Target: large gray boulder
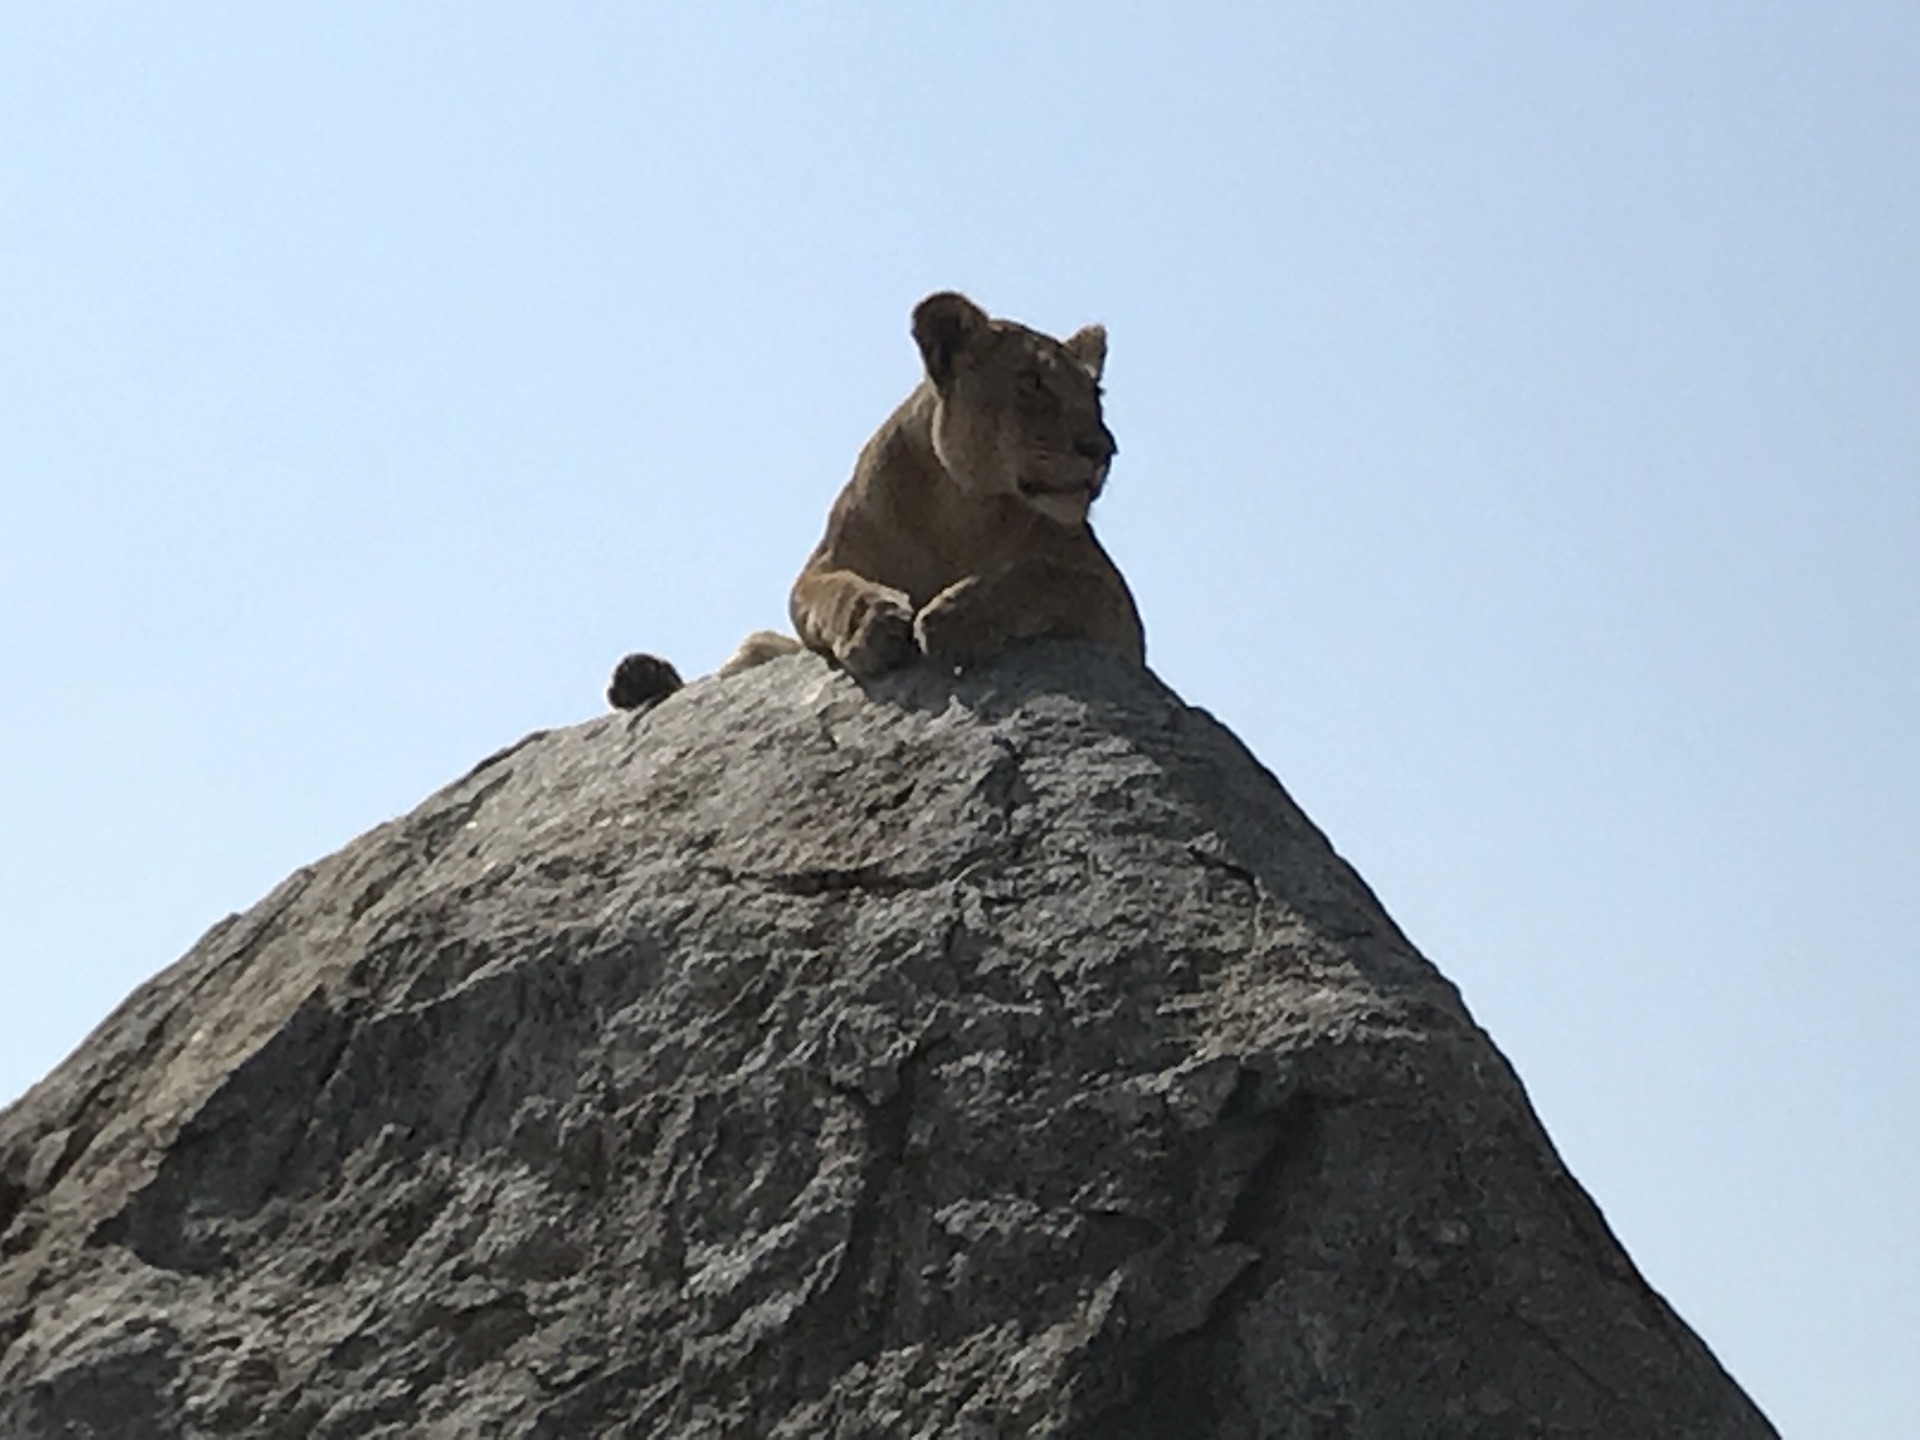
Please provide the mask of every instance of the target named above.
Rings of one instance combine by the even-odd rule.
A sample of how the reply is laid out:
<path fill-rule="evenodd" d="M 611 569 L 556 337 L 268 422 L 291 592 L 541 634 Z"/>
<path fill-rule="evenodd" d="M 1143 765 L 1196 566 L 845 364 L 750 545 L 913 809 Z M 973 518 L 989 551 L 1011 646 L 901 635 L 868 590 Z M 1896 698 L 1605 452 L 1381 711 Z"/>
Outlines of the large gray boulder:
<path fill-rule="evenodd" d="M 1142 673 L 1093 649 L 1049 644 L 960 680 L 919 670 L 862 687 L 810 655 L 688 688 L 650 710 L 536 735 L 284 884 L 133 995 L 69 1060 L 0 1119 L 0 1436 L 618 1436 L 1769 1437 L 1773 1429 L 1634 1268 L 1544 1135 L 1513 1073 L 1458 999 L 1273 779 L 1223 728 Z"/>

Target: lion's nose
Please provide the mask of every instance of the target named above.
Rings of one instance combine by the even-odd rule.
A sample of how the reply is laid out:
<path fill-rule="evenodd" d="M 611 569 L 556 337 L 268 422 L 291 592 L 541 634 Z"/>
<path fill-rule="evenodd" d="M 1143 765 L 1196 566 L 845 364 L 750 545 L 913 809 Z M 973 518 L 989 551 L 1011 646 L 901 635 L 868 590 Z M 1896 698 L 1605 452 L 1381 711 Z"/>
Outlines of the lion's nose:
<path fill-rule="evenodd" d="M 1097 434 L 1084 436 L 1077 440 L 1074 446 L 1075 453 L 1079 456 L 1095 463 L 1109 462 L 1117 452 L 1117 445 L 1110 433 L 1103 430 Z"/>

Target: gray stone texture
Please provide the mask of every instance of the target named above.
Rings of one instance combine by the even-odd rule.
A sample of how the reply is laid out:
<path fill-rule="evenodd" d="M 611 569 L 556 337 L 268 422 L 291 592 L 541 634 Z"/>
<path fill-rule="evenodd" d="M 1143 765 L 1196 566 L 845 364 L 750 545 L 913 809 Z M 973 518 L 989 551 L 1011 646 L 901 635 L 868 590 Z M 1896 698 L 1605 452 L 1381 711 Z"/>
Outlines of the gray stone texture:
<path fill-rule="evenodd" d="M 1514 1074 L 1459 1001 L 1271 776 L 1218 723 L 1103 651 L 1054 643 L 1025 649 L 968 678 L 908 671 L 863 688 L 811 655 L 689 687 L 651 709 L 535 735 L 285 883 L 141 989 L 0 1121 L 0 1436 L 742 1436 L 1407 1437 L 1763 1437 L 1773 1429 L 1635 1269 L 1543 1133 Z"/>

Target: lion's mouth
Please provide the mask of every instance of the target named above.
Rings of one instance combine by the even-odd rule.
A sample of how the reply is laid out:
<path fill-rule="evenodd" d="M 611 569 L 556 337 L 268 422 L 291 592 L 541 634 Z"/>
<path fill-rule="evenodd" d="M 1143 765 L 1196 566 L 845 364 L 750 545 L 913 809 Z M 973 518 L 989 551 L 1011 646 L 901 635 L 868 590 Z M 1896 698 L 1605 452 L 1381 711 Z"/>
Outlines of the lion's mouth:
<path fill-rule="evenodd" d="M 1022 477 L 1017 483 L 1020 493 L 1027 498 L 1051 497 L 1060 498 L 1085 498 L 1090 501 L 1098 492 L 1098 483 L 1092 480 L 1052 484 Z"/>

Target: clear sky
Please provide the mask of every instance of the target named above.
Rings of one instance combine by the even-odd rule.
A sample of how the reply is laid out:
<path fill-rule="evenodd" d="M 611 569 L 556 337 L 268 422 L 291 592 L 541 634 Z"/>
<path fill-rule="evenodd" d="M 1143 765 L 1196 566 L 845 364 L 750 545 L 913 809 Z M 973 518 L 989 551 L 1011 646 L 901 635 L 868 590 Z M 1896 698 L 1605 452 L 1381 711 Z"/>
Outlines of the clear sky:
<path fill-rule="evenodd" d="M 0 10 L 0 1098 L 20 1092 L 210 924 L 528 730 L 591 717 L 615 657 L 645 647 L 705 670 L 748 629 L 784 623 L 784 594 L 861 442 L 917 377 L 907 311 L 939 287 L 1059 334 L 1095 318 L 1110 326 L 1109 418 L 1123 445 L 1099 528 L 1139 595 L 1155 670 L 1237 730 L 1354 862 L 1513 1059 L 1551 1133 L 1641 1266 L 1790 1437 L 1909 1440 L 1920 1426 L 1920 706 L 1920 8 L 1910 4 L 639 5 L 62 3 Z"/>

